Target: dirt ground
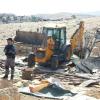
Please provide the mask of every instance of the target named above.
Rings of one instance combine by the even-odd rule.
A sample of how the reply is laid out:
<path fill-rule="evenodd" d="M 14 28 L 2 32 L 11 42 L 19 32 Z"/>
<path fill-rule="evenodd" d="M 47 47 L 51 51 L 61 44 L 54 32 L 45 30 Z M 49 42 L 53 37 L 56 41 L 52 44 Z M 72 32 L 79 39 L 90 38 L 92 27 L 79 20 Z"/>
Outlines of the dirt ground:
<path fill-rule="evenodd" d="M 86 95 L 97 98 L 98 99 L 100 99 L 100 86 L 98 87 L 93 87 L 89 90 L 87 91 Z M 91 90 L 92 90 L 92 91 L 91 92 Z"/>
<path fill-rule="evenodd" d="M 31 96 L 23 94 L 21 94 L 21 100 L 55 100 L 57 99 L 52 99 L 42 98 Z"/>
<path fill-rule="evenodd" d="M 37 31 L 35 30 L 39 27 L 41 27 L 45 24 L 50 23 L 52 22 L 33 22 L 31 23 L 23 23 L 7 24 L 0 24 L 0 47 L 1 45 L 0 49 L 1 47 L 0 52 L 0 58 L 3 57 L 4 57 L 3 51 L 3 47 L 6 43 L 6 39 L 9 37 L 14 37 L 16 34 L 16 30 L 20 29 L 18 30 L 31 31 Z M 47 74 L 35 74 L 35 79 L 41 79 L 46 78 L 51 76 L 57 78 L 59 78 L 62 82 L 65 88 L 66 86 L 66 89 L 70 89 L 74 88 L 72 86 L 70 87 L 69 88 L 68 83 L 72 84 L 76 84 L 75 85 L 74 87 L 84 81 L 83 79 L 76 79 L 75 81 L 75 77 L 69 77 L 61 75 L 49 74 L 45 73 Z M 85 31 L 92 31 L 96 29 L 96 28 L 100 28 L 100 17 L 95 17 L 91 18 L 83 19 L 81 20 L 85 21 Z M 69 37 L 73 34 L 71 33 L 74 33 L 77 27 L 76 25 L 78 24 L 79 20 L 77 19 L 75 20 L 71 20 L 67 21 L 57 22 L 55 23 L 65 23 L 67 27 L 68 31 L 67 30 L 68 34 L 68 38 L 71 38 Z M 87 95 L 98 98 L 99 100 L 100 98 L 100 87 L 93 87 L 89 88 L 89 89 L 86 94 Z M 29 100 L 27 99 L 32 100 L 49 100 L 51 99 L 44 98 L 40 98 L 36 97 L 23 94 L 21 94 L 21 100 Z"/>

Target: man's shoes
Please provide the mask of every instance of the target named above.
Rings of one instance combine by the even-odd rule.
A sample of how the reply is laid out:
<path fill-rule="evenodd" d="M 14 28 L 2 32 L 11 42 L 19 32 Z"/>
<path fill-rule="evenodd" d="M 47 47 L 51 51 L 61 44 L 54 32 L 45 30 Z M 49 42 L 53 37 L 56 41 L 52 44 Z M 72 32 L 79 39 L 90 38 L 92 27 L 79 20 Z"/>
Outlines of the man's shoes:
<path fill-rule="evenodd" d="M 8 75 L 6 75 L 2 78 L 5 79 L 9 78 L 8 77 Z"/>
<path fill-rule="evenodd" d="M 11 80 L 13 80 L 14 76 L 15 75 L 11 75 Z"/>

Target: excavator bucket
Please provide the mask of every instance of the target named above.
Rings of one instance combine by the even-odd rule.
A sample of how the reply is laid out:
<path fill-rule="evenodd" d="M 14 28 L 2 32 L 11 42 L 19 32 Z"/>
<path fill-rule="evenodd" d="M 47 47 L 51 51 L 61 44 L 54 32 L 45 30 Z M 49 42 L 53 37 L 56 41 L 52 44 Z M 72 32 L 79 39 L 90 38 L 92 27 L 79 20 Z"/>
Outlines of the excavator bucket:
<path fill-rule="evenodd" d="M 72 36 L 70 42 L 71 42 L 71 46 L 72 52 L 82 58 L 84 58 L 83 53 L 83 49 L 84 47 L 83 46 L 84 42 L 83 44 L 84 40 L 83 42 L 84 38 L 83 40 L 84 36 L 84 22 L 82 20 L 79 25 L 79 27 Z"/>
<path fill-rule="evenodd" d="M 16 42 L 20 42 L 28 44 L 39 45 L 41 45 L 43 41 L 44 35 L 45 34 L 34 32 L 21 31 L 17 30 L 16 33 L 16 35 L 14 39 Z"/>

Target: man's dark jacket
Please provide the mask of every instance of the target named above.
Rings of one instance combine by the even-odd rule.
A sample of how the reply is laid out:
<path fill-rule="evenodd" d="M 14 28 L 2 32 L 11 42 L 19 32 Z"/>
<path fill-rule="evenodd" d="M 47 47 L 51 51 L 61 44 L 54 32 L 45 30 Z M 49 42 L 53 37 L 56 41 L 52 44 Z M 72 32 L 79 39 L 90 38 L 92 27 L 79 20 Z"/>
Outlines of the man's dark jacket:
<path fill-rule="evenodd" d="M 8 57 L 6 58 L 11 58 L 15 59 L 16 51 L 14 45 L 6 45 L 4 49 L 5 55 Z"/>

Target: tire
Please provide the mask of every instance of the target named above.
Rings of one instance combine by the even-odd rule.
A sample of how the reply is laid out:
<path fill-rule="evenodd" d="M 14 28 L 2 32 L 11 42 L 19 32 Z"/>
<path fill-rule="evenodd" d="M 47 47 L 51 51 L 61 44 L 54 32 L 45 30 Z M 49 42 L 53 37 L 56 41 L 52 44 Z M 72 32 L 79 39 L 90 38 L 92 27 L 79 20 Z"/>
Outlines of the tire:
<path fill-rule="evenodd" d="M 35 65 L 35 55 L 33 54 L 29 54 L 28 59 L 28 67 L 31 68 Z"/>
<path fill-rule="evenodd" d="M 59 66 L 59 62 L 58 57 L 57 55 L 54 55 L 51 60 L 51 67 L 53 70 L 57 70 Z"/>

